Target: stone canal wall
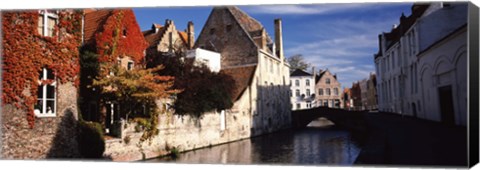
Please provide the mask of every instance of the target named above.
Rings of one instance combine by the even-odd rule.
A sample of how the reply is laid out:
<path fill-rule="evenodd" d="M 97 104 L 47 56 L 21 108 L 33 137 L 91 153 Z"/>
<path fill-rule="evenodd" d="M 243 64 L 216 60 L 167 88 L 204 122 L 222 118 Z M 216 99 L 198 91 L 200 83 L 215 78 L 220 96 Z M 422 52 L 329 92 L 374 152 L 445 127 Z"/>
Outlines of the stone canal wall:
<path fill-rule="evenodd" d="M 223 112 L 211 112 L 203 114 L 201 118 L 192 117 L 187 115 L 183 116 L 176 115 L 171 113 L 167 114 L 161 114 L 159 117 L 159 134 L 150 141 L 139 142 L 143 132 L 137 132 L 135 129 L 136 123 L 125 123 L 121 138 L 107 140 L 104 156 L 110 158 L 114 161 L 131 161 L 152 158 L 168 154 L 170 149 L 174 147 L 181 151 L 186 151 L 240 140 L 290 127 L 290 119 L 286 120 L 280 119 L 286 116 L 277 116 L 271 123 L 269 129 L 255 123 L 258 119 L 264 117 L 257 115 L 262 113 L 253 114 L 251 110 L 253 105 L 250 101 L 250 88 L 247 88 L 245 94 L 240 99 L 236 101 L 232 109 L 227 110 Z"/>
<path fill-rule="evenodd" d="M 156 157 L 162 155 L 168 154 L 170 149 L 176 148 L 180 151 L 190 150 L 219 144 L 242 139 L 250 137 L 250 131 L 249 126 L 250 122 L 247 115 L 239 113 L 219 113 L 213 112 L 206 114 L 200 118 L 188 116 L 169 115 L 164 114 L 159 117 L 159 134 L 150 141 L 139 142 L 143 132 L 135 130 L 136 122 L 126 123 L 126 129 L 123 130 L 122 138 L 112 139 L 106 141 L 106 150 L 104 155 L 116 161 L 125 161 L 138 160 Z"/>

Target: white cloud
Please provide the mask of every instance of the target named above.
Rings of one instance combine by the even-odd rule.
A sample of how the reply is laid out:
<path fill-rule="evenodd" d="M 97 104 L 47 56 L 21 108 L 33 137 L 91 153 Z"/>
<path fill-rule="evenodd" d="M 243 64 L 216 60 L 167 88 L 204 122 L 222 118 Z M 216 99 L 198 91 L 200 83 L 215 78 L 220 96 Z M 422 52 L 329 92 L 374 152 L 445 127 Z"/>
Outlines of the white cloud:
<path fill-rule="evenodd" d="M 348 3 L 344 4 L 329 4 L 307 5 L 269 5 L 257 6 L 247 7 L 246 9 L 249 13 L 274 14 L 296 14 L 300 15 L 319 14 L 324 14 L 328 13 L 329 14 L 336 13 L 345 12 L 349 10 L 358 9 L 367 10 L 370 8 L 378 6 L 374 3 Z"/>
<path fill-rule="evenodd" d="M 290 56 L 296 54 L 302 54 L 307 62 L 311 63 L 318 69 L 329 69 L 332 73 L 336 74 L 343 87 L 350 87 L 353 82 L 367 78 L 371 72 L 375 71 L 373 60 L 373 54 L 378 50 L 378 35 L 385 28 L 389 28 L 388 24 L 396 22 L 396 19 L 372 21 L 342 19 L 341 20 L 319 21 L 311 24 L 308 32 L 314 32 L 308 36 L 316 37 L 316 39 L 302 43 L 294 42 L 288 42 L 291 44 L 285 50 L 285 55 Z"/>

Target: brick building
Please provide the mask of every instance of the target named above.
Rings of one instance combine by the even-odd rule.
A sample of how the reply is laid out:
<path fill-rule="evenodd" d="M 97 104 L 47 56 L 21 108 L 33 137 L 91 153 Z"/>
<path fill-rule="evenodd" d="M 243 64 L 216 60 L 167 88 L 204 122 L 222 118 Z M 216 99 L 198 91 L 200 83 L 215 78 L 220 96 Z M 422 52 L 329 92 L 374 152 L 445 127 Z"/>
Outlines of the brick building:
<path fill-rule="evenodd" d="M 231 75 L 236 81 L 236 85 L 233 108 L 227 111 L 227 114 L 247 114 L 246 121 L 232 126 L 227 125 L 226 129 L 235 128 L 244 129 L 244 137 L 254 136 L 288 127 L 290 123 L 290 113 L 289 88 L 288 84 L 289 80 L 289 66 L 283 54 L 282 29 L 280 19 L 275 20 L 275 40 L 273 41 L 267 33 L 262 24 L 236 7 L 215 7 L 208 18 L 199 36 L 194 47 L 216 52 L 221 53 L 221 71 Z"/>
<path fill-rule="evenodd" d="M 322 71 L 321 69 L 319 74 L 315 76 L 315 88 L 317 91 L 315 99 L 317 104 L 317 106 L 325 106 L 335 108 L 342 108 L 343 106 L 343 102 L 341 88 L 341 83 L 337 80 L 337 76 L 333 74 L 327 69 L 328 70 Z"/>

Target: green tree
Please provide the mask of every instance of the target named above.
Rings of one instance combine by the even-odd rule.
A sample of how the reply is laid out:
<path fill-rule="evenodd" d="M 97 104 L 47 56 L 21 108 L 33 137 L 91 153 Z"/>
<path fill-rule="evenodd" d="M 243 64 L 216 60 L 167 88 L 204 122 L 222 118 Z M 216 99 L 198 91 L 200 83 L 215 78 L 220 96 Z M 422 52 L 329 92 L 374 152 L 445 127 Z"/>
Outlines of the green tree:
<path fill-rule="evenodd" d="M 290 70 L 293 71 L 296 69 L 307 70 L 311 67 L 311 64 L 306 62 L 301 54 L 297 54 L 287 58 L 287 60 L 290 65 Z"/>
<path fill-rule="evenodd" d="M 150 138 L 158 133 L 157 125 L 158 123 L 158 108 L 155 102 L 158 99 L 169 97 L 181 91 L 172 88 L 174 81 L 174 77 L 170 76 L 161 76 L 154 73 L 163 69 L 163 65 L 148 69 L 139 69 L 127 70 L 114 64 L 110 66 L 111 73 L 108 75 L 100 77 L 93 81 L 93 86 L 99 87 L 101 90 L 102 99 L 105 101 L 114 101 L 118 103 L 120 107 L 120 115 L 128 119 L 129 115 L 138 116 L 149 116 L 149 126 L 147 126 L 142 137 L 143 140 Z M 138 115 L 140 114 L 147 114 L 145 115 Z"/>
<path fill-rule="evenodd" d="M 219 73 L 212 72 L 204 65 L 195 65 L 193 59 L 184 58 L 182 53 L 172 54 L 174 53 L 162 53 L 156 52 L 147 55 L 150 60 L 148 63 L 147 67 L 153 67 L 156 65 L 164 65 L 165 69 L 158 71 L 159 75 L 170 75 L 175 77 L 175 82 L 173 87 L 176 89 L 182 89 L 182 92 L 177 94 L 173 107 L 175 110 L 175 114 L 184 115 L 191 115 L 199 117 L 205 112 L 217 110 L 229 109 L 233 106 L 232 91 L 235 87 L 235 80 L 230 76 L 221 72 Z"/>

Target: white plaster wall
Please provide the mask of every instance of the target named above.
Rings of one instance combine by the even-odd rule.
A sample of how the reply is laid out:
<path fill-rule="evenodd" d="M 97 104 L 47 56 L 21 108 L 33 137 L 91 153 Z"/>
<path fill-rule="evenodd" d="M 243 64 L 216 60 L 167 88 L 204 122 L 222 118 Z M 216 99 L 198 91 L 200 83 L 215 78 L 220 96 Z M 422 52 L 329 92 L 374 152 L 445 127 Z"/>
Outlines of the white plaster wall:
<path fill-rule="evenodd" d="M 422 101 L 425 107 L 422 111 L 422 115 L 427 119 L 437 121 L 441 121 L 439 97 L 438 92 L 439 87 L 450 85 L 452 86 L 452 92 L 455 115 L 455 124 L 466 126 L 467 104 L 467 75 L 466 77 L 467 69 L 466 47 L 467 39 L 466 27 L 464 29 L 422 54 L 419 58 L 419 65 L 422 70 L 427 70 L 427 74 L 422 76 L 421 83 L 422 81 L 422 94 L 426 95 Z"/>
<path fill-rule="evenodd" d="M 314 82 L 313 76 L 292 76 L 291 78 L 290 76 L 291 84 L 290 88 L 292 96 L 290 97 L 290 101 L 292 104 L 292 110 L 308 109 L 307 108 L 307 103 L 306 99 L 310 99 L 311 94 L 316 94 L 315 87 L 315 80 Z M 312 107 L 315 107 L 315 102 L 314 98 L 313 98 L 310 103 L 312 103 Z M 296 97 L 296 90 L 300 90 L 300 96 Z M 310 91 L 310 96 L 309 96 L 308 97 L 306 92 L 308 88 Z M 296 86 L 296 80 L 300 81 L 299 82 L 299 86 Z M 306 84 L 307 79 L 310 82 L 308 86 Z M 297 108 L 297 104 L 300 104 L 301 108 Z M 302 99 L 302 94 L 306 97 Z"/>
<path fill-rule="evenodd" d="M 188 50 L 187 53 L 186 57 L 189 58 L 195 58 L 195 64 L 204 64 L 213 72 L 219 72 L 221 68 L 221 63 L 220 61 L 221 57 L 220 53 L 218 53 L 211 51 L 206 50 L 204 49 L 199 48 L 192 50 Z M 207 61 L 209 62 L 204 62 Z"/>

